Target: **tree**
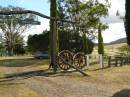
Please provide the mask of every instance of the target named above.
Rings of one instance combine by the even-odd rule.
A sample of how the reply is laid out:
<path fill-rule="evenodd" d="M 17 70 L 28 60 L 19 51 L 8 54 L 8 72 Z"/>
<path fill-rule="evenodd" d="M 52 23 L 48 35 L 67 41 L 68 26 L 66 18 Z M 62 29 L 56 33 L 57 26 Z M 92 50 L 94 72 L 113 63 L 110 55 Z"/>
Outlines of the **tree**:
<path fill-rule="evenodd" d="M 100 23 L 98 26 L 98 51 L 100 62 L 101 68 L 105 67 L 104 66 L 103 61 L 104 51 L 104 47 L 102 34 L 102 30 L 104 30 L 108 28 L 109 27 Z"/>
<path fill-rule="evenodd" d="M 10 15 L 8 16 L 4 15 L 0 17 L 0 21 L 1 23 L 0 27 L 2 30 L 4 37 L 4 39 L 5 45 L 9 55 L 13 55 L 15 47 L 20 47 L 17 45 L 19 45 L 23 46 L 23 38 L 22 34 L 28 29 L 32 26 L 28 24 L 20 24 L 22 23 L 21 21 L 26 19 L 33 20 L 35 19 L 35 16 L 31 14 L 18 14 L 16 15 Z M 0 7 L 0 10 L 3 11 L 20 11 L 25 9 L 18 7 L 9 6 L 7 7 Z"/>
<path fill-rule="evenodd" d="M 58 32 L 60 32 L 59 35 L 59 45 L 60 43 L 59 51 L 66 50 L 66 49 L 71 51 L 75 53 L 80 52 L 84 51 L 83 50 L 83 45 L 80 45 L 83 43 L 82 36 L 81 36 L 77 33 L 72 33 L 64 31 L 66 30 L 62 31 L 59 30 Z M 48 51 L 49 43 L 49 35 L 50 31 L 45 31 L 41 34 L 29 35 L 28 38 L 27 42 L 28 50 L 33 53 L 37 51 Z M 91 40 L 87 39 L 87 43 L 89 43 L 86 45 L 89 45 L 87 52 L 88 53 L 90 54 L 93 50 L 94 44 Z M 79 38 L 78 39 L 78 41 L 75 41 L 75 37 Z"/>
<path fill-rule="evenodd" d="M 15 45 L 15 46 L 13 50 L 15 52 L 12 52 L 16 55 L 22 55 L 26 53 L 26 49 L 24 45 L 25 44 L 19 44 Z"/>
<path fill-rule="evenodd" d="M 0 56 L 2 56 L 6 54 L 5 46 L 2 33 L 0 33 Z"/>
<path fill-rule="evenodd" d="M 33 53 L 37 51 L 48 51 L 49 43 L 49 31 L 45 31 L 41 34 L 37 35 L 38 34 L 33 35 L 29 35 L 28 38 L 27 42 L 28 48 L 29 51 Z"/>
<path fill-rule="evenodd" d="M 83 43 L 82 41 L 83 45 L 83 50 L 82 51 L 86 54 L 91 54 L 93 50 L 94 46 L 94 44 L 91 40 L 86 37 L 86 35 L 85 33 L 82 37 L 83 41 L 82 39 Z"/>
<path fill-rule="evenodd" d="M 125 17 L 125 29 L 127 38 L 127 42 L 129 46 L 130 44 L 130 0 L 124 0 L 126 1 L 125 8 L 126 12 Z"/>
<path fill-rule="evenodd" d="M 101 31 L 101 25 L 99 25 L 98 34 L 98 53 L 104 55 L 104 48 L 103 39 Z"/>
<path fill-rule="evenodd" d="M 77 22 L 77 24 L 69 25 L 71 24 L 64 25 L 64 29 L 66 29 L 70 31 L 71 34 L 71 32 L 78 33 L 81 35 L 82 35 L 83 45 L 82 43 L 83 47 L 83 51 L 87 54 L 88 52 L 89 54 L 88 49 L 90 45 L 88 45 L 88 41 L 86 41 L 90 39 L 92 40 L 96 38 L 96 33 L 98 33 L 98 26 L 97 28 L 98 24 L 106 25 L 101 23 L 103 22 L 100 21 L 101 16 L 102 17 L 108 16 L 107 15 L 108 13 L 109 3 L 107 0 L 105 4 L 100 3 L 98 0 L 88 0 L 84 2 L 82 2 L 79 0 L 59 0 L 58 5 L 59 18 L 60 17 L 65 19 L 69 19 L 69 20 Z M 75 38 L 76 41 L 78 41 L 78 38 Z M 73 27 L 73 31 L 71 30 Z M 101 29 L 102 31 L 102 28 Z"/>
<path fill-rule="evenodd" d="M 64 16 L 64 19 L 68 19 L 72 21 L 77 22 L 77 24 L 70 25 L 73 27 L 74 32 L 78 32 L 82 30 L 83 31 L 82 29 L 78 29 L 81 28 L 85 28 L 85 29 L 87 33 L 88 34 L 94 34 L 95 30 L 96 28 L 97 30 L 97 26 L 100 22 L 101 24 L 100 18 L 103 17 L 107 16 L 108 12 L 109 5 L 109 1 L 108 3 L 107 0 L 105 4 L 101 3 L 97 0 L 89 0 L 82 2 L 79 0 L 59 0 L 58 7 L 59 5 L 58 9 L 59 8 L 58 10 L 60 14 L 60 16 L 58 17 L 63 18 Z M 69 23 L 68 26 L 70 27 Z M 92 36 L 90 35 L 87 37 Z"/>
<path fill-rule="evenodd" d="M 58 55 L 59 47 L 58 33 L 59 32 L 55 30 L 57 30 L 57 22 L 51 19 L 50 22 L 50 36 L 49 34 L 50 38 L 50 49 L 49 47 L 50 51 L 51 59 L 51 63 L 49 67 L 53 67 L 54 72 L 58 71 L 57 70 L 56 57 L 57 53 Z M 56 1 L 58 0 L 50 0 L 50 16 L 54 18 L 57 18 L 57 2 Z M 54 34 L 58 35 L 54 37 Z M 55 49 L 56 48 L 56 51 L 52 51 Z M 54 31 L 56 31 L 56 32 L 55 34 Z M 53 47 L 55 46 L 56 44 L 56 47 Z M 57 39 L 54 39 L 55 38 Z"/>
<path fill-rule="evenodd" d="M 68 31 L 68 32 L 65 30 L 61 30 L 57 31 L 61 33 L 59 33 L 59 43 L 60 47 L 59 45 L 59 51 L 66 50 L 67 50 L 71 51 L 75 53 L 80 52 L 84 52 L 84 45 L 82 45 L 84 41 L 82 37 L 79 33 L 72 33 Z M 87 49 L 86 53 L 90 53 L 88 54 L 92 53 L 94 45 L 94 44 L 91 40 L 87 39 L 86 38 L 87 41 L 88 42 L 83 44 L 89 45 L 88 50 Z"/>

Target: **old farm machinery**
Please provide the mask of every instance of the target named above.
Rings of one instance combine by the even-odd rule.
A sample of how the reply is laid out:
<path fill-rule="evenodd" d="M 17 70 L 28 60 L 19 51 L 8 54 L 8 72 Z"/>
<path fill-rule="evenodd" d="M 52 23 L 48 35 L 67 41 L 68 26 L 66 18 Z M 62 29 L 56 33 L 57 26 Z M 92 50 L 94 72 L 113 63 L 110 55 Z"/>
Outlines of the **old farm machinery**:
<path fill-rule="evenodd" d="M 75 67 L 79 69 L 83 69 L 86 65 L 86 58 L 84 54 L 85 53 L 79 52 L 75 54 L 67 50 L 64 50 L 60 52 L 58 56 L 59 57 L 58 60 L 58 66 L 63 70 L 67 70 L 71 69 L 71 66 L 68 64 L 71 64 Z M 64 60 L 65 61 L 62 60 L 63 58 Z"/>
<path fill-rule="evenodd" d="M 87 66 L 87 61 L 84 53 L 80 52 L 79 52 L 75 54 L 71 52 L 68 50 L 65 50 L 61 51 L 58 55 L 57 63 L 60 69 L 67 71 L 68 70 L 73 69 L 71 68 L 75 69 L 84 75 L 88 75 L 81 70 L 86 66 Z"/>
<path fill-rule="evenodd" d="M 57 70 L 58 65 L 62 70 L 68 70 L 72 68 L 75 69 L 82 74 L 86 76 L 87 75 L 86 73 L 82 71 L 82 68 L 86 66 L 86 64 L 85 55 L 83 53 L 79 53 L 75 54 L 67 50 L 65 50 L 61 51 L 57 56 L 56 49 L 56 39 L 57 33 L 56 35 L 57 29 L 57 23 L 58 21 L 70 23 L 76 23 L 71 21 L 61 19 L 54 17 L 50 17 L 38 12 L 30 10 L 24 10 L 20 11 L 0 11 L 0 15 L 7 15 L 7 16 L 15 14 L 28 14 L 28 13 L 37 15 L 43 18 L 44 18 L 48 19 L 53 20 L 54 26 L 53 24 L 54 30 L 52 34 L 52 52 L 53 50 L 52 54 L 51 59 L 53 66 L 53 71 L 56 72 Z M 35 21 L 31 21 L 31 23 L 33 22 L 34 25 L 34 22 Z M 26 21 L 23 23 L 27 22 L 29 21 Z M 36 23 L 37 25 L 37 22 Z"/>

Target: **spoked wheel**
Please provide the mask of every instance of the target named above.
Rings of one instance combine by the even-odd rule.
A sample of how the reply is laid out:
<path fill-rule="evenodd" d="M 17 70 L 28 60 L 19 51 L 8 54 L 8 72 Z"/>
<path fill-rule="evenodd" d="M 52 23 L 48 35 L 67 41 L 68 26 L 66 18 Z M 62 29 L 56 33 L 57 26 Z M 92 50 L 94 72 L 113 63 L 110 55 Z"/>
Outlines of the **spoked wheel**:
<path fill-rule="evenodd" d="M 61 57 L 59 58 L 59 66 L 62 70 L 67 70 L 71 68 L 68 64 L 65 63 L 73 64 L 73 54 L 70 51 L 67 50 L 64 50 L 59 53 L 59 57 Z M 62 58 L 61 60 L 60 58 Z M 62 59 L 64 59 L 62 60 Z M 63 60 L 65 60 L 63 61 Z M 65 62 L 64 62 L 65 61 Z"/>
<path fill-rule="evenodd" d="M 86 59 L 84 54 L 82 53 L 78 53 L 74 55 L 74 60 L 73 58 L 74 62 L 74 66 L 80 69 L 84 68 L 86 65 Z"/>

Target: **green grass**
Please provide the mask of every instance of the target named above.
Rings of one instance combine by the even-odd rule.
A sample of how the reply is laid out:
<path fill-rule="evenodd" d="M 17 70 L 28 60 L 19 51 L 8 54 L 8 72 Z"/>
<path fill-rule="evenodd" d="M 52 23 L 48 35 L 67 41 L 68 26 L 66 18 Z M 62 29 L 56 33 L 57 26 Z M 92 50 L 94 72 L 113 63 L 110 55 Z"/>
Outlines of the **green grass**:
<path fill-rule="evenodd" d="M 14 67 L 22 67 L 34 65 L 44 65 L 49 63 L 49 60 L 43 60 L 35 59 L 31 57 L 21 57 L 23 58 L 19 57 L 8 57 L 6 58 L 0 58 L 0 66 Z"/>

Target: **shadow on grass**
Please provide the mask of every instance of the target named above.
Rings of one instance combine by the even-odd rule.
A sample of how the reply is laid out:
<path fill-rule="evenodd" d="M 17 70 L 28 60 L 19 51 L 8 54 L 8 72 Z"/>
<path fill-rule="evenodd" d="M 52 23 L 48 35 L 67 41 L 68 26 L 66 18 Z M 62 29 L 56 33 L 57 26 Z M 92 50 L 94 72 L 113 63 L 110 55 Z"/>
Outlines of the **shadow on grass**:
<path fill-rule="evenodd" d="M 14 83 L 10 82 L 8 83 L 0 83 L 0 87 L 3 86 L 12 86 L 19 85 L 23 85 L 25 83 Z"/>
<path fill-rule="evenodd" d="M 48 64 L 49 62 L 49 60 L 39 59 L 29 58 L 25 58 L 23 59 L 6 59 L 0 60 L 0 66 L 9 67 L 23 67 L 33 65 L 39 65 Z"/>
<path fill-rule="evenodd" d="M 46 69 L 48 70 L 43 70 L 31 71 L 18 73 L 8 74 L 5 75 L 5 77 L 0 78 L 0 82 L 6 82 L 16 80 L 21 80 L 26 79 L 37 76 L 51 77 L 64 76 L 73 76 L 72 72 L 73 73 L 78 71 L 74 70 L 70 71 L 60 71 L 56 73 L 55 73 L 51 70 Z M 81 74 L 80 76 L 82 76 Z"/>
<path fill-rule="evenodd" d="M 126 89 L 122 90 L 114 94 L 112 97 L 130 97 L 130 89 Z"/>
<path fill-rule="evenodd" d="M 90 70 L 87 71 L 95 71 L 104 70 L 109 68 L 111 68 L 107 66 L 103 68 L 99 68 Z"/>

